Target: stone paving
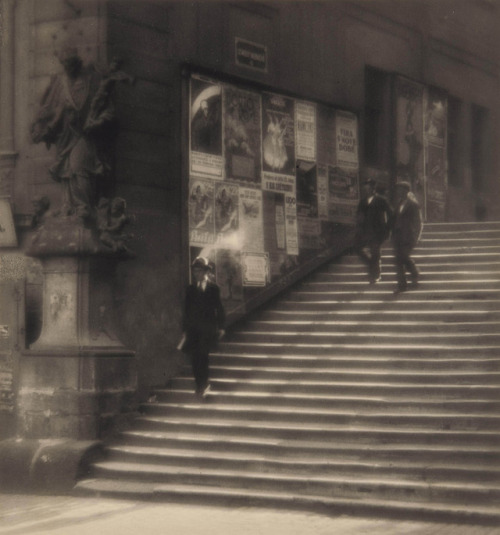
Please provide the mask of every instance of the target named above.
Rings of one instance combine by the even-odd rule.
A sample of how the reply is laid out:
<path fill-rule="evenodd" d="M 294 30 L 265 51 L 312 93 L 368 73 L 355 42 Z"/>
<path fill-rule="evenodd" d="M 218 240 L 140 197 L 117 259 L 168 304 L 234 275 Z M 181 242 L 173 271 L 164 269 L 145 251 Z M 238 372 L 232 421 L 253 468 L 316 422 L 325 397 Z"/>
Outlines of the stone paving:
<path fill-rule="evenodd" d="M 155 504 L 143 502 L 107 499 L 0 494 L 0 535 L 105 535 L 110 534 L 129 535 L 186 535 L 196 533 L 204 535 L 400 535 L 500 535 L 500 527 L 494 527 L 346 517 L 347 516 L 332 517 L 316 514 L 249 508 L 231 508 L 169 504 Z"/>

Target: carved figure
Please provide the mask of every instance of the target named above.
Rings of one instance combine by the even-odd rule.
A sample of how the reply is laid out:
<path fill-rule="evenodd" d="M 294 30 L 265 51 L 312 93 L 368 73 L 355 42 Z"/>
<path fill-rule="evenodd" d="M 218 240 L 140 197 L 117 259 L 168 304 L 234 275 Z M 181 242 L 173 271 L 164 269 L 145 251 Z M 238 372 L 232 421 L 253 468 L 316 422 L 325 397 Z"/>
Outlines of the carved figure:
<path fill-rule="evenodd" d="M 50 201 L 47 196 L 43 196 L 33 200 L 32 202 L 34 209 L 34 213 L 31 224 L 31 228 L 35 229 L 41 226 L 45 218 L 50 207 Z"/>
<path fill-rule="evenodd" d="M 49 170 L 52 178 L 63 185 L 63 202 L 59 215 L 87 219 L 95 208 L 96 191 L 104 189 L 103 183 L 108 179 L 111 171 L 111 149 L 109 141 L 110 126 L 114 123 L 115 111 L 111 95 L 116 82 L 125 80 L 126 75 L 117 69 L 118 65 L 113 63 L 107 77 L 103 77 L 91 66 L 85 67 L 75 48 L 68 48 L 58 55 L 65 73 L 53 77 L 42 98 L 40 109 L 31 128 L 32 140 L 36 143 L 45 142 L 48 148 L 55 144 L 56 150 L 56 160 Z"/>
<path fill-rule="evenodd" d="M 131 235 L 124 232 L 124 227 L 133 220 L 125 214 L 126 206 L 126 202 L 123 198 L 117 197 L 110 202 L 106 199 L 102 198 L 99 202 L 97 212 L 98 229 L 100 230 L 100 239 L 103 244 L 110 248 L 115 252 L 127 252 L 126 242 L 131 238 Z"/>

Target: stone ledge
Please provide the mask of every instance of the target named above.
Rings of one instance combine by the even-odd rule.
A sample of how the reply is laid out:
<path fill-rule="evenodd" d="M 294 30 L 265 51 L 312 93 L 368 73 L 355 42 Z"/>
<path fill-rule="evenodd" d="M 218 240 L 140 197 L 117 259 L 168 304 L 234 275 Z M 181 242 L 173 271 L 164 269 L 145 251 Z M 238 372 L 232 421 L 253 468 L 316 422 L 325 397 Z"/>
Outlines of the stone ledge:
<path fill-rule="evenodd" d="M 90 464 L 103 456 L 103 449 L 101 441 L 82 441 L 70 439 L 14 439 L 5 440 L 0 442 L 0 490 L 5 491 L 35 491 L 39 493 L 56 494 L 67 493 L 72 490 L 78 479 L 88 474 Z"/>

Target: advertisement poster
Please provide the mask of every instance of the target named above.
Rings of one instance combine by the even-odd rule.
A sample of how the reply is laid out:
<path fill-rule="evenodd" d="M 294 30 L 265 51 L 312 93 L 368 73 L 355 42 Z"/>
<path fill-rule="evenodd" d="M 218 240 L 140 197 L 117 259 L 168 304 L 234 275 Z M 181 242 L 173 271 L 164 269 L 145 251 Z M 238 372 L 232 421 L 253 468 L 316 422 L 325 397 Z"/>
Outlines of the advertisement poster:
<path fill-rule="evenodd" d="M 444 221 L 445 217 L 446 193 L 446 154 L 443 146 L 428 143 L 426 147 L 427 161 L 427 219 L 430 221 Z"/>
<path fill-rule="evenodd" d="M 318 201 L 318 215 L 320 220 L 328 220 L 328 166 L 317 164 L 317 179 Z"/>
<path fill-rule="evenodd" d="M 416 196 L 421 207 L 425 207 L 424 172 L 423 129 L 423 85 L 399 76 L 396 80 L 396 167 L 397 181 L 409 181 L 413 192 Z"/>
<path fill-rule="evenodd" d="M 277 249 L 285 249 L 286 242 L 285 221 L 285 217 L 284 204 L 275 203 L 275 217 L 276 239 Z"/>
<path fill-rule="evenodd" d="M 295 118 L 296 122 L 295 126 L 296 138 L 296 158 L 311 161 L 316 161 L 316 108 L 315 104 L 302 101 L 295 101 Z"/>
<path fill-rule="evenodd" d="M 260 186 L 261 172 L 261 98 L 259 94 L 246 91 L 230 86 L 224 88 L 223 96 L 224 106 L 224 126 L 225 168 L 226 178 L 248 184 Z"/>
<path fill-rule="evenodd" d="M 214 184 L 211 180 L 195 179 L 190 182 L 188 206 L 189 214 L 189 237 L 190 245 L 197 245 L 201 246 L 214 243 L 215 236 L 214 217 Z"/>
<path fill-rule="evenodd" d="M 224 182 L 215 182 L 215 230 L 218 242 L 226 235 L 235 231 L 238 229 L 238 215 L 239 195 L 238 186 L 227 184 Z"/>
<path fill-rule="evenodd" d="M 241 255 L 241 261 L 243 277 L 243 286 L 265 286 L 269 278 L 269 258 L 268 253 L 261 253 L 243 252 Z"/>
<path fill-rule="evenodd" d="M 190 85 L 190 174 L 194 176 L 223 179 L 222 135 L 222 116 L 221 85 L 202 78 L 192 77 Z"/>
<path fill-rule="evenodd" d="M 329 220 L 331 221 L 347 223 L 354 223 L 356 210 L 359 197 L 358 172 L 357 168 L 328 167 L 328 186 L 329 202 L 328 200 Z"/>
<path fill-rule="evenodd" d="M 275 94 L 263 93 L 262 100 L 262 163 L 263 177 L 262 188 L 266 190 L 290 193 L 294 192 L 295 176 L 295 140 L 294 101 L 289 98 Z"/>
<path fill-rule="evenodd" d="M 337 155 L 336 162 L 338 166 L 351 167 L 358 167 L 358 146 L 357 123 L 357 118 L 353 113 L 341 111 L 337 111 L 335 124 L 336 126 L 336 147 Z"/>
<path fill-rule="evenodd" d="M 335 128 L 336 120 L 336 110 L 323 106 L 318 106 L 317 111 L 317 121 L 318 125 L 317 132 L 317 161 L 330 165 L 336 165 L 336 132 Z"/>
<path fill-rule="evenodd" d="M 297 213 L 299 216 L 303 216 L 315 218 L 318 216 L 318 203 L 317 180 L 317 167 L 315 163 L 301 160 L 297 160 L 296 169 L 296 185 L 297 207 Z"/>
<path fill-rule="evenodd" d="M 357 168 L 328 167 L 328 169 L 328 180 L 329 202 L 331 203 L 348 201 L 357 204 L 359 197 L 358 170 Z"/>
<path fill-rule="evenodd" d="M 262 208 L 263 204 L 262 199 L 262 191 L 257 189 L 239 187 L 239 213 L 240 217 L 239 221 L 240 237 L 240 249 L 248 251 L 256 251 L 260 252 L 264 250 L 264 241 L 263 218 Z"/>
<path fill-rule="evenodd" d="M 433 145 L 444 146 L 446 138 L 447 112 L 447 98 L 446 93 L 435 88 L 428 88 L 425 93 L 425 108 L 424 131 L 427 141 Z"/>
<path fill-rule="evenodd" d="M 243 299 L 242 269 L 241 268 L 241 252 L 229 249 L 218 249 L 216 255 L 216 281 L 220 289 L 222 300 L 226 301 L 225 306 L 227 313 L 231 308 L 229 305 L 229 310 L 227 301 L 235 301 L 239 304 Z"/>
<path fill-rule="evenodd" d="M 321 222 L 310 218 L 298 217 L 299 245 L 299 249 L 317 249 L 321 248 Z"/>
<path fill-rule="evenodd" d="M 299 255 L 298 240 L 297 215 L 296 203 L 296 199 L 295 195 L 285 194 L 285 220 L 286 242 L 286 250 L 289 255 Z"/>

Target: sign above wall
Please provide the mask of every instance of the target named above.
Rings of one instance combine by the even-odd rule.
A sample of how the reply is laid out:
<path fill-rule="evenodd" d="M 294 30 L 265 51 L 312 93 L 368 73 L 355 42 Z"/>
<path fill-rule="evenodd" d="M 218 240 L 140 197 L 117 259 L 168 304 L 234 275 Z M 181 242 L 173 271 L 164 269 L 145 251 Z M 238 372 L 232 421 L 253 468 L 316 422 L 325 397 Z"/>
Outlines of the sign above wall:
<path fill-rule="evenodd" d="M 237 65 L 263 72 L 268 72 L 267 48 L 265 45 L 259 44 L 236 37 L 235 38 L 235 61 Z"/>

